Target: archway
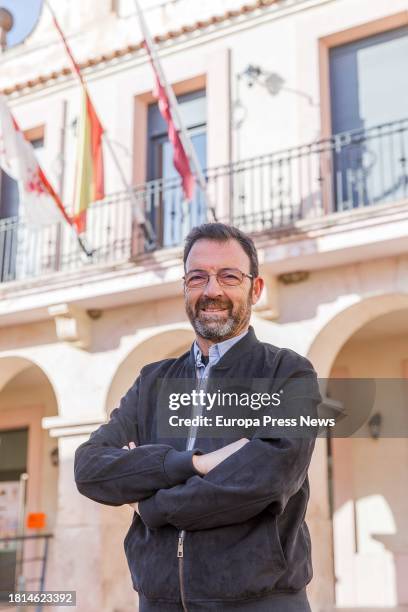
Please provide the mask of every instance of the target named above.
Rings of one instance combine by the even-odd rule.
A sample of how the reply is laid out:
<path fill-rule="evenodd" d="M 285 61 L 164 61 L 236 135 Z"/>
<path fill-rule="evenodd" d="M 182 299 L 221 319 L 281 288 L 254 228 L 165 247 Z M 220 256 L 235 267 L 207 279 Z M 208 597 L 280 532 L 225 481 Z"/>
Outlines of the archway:
<path fill-rule="evenodd" d="M 163 331 L 156 332 L 150 336 L 144 339 L 135 346 L 132 349 L 122 361 L 115 373 L 111 381 L 106 400 L 106 409 L 108 415 L 114 407 L 118 406 L 120 399 L 132 385 L 135 381 L 140 371 L 144 365 L 167 358 L 178 357 L 188 350 L 194 338 L 193 331 L 186 327 L 181 327 Z"/>
<path fill-rule="evenodd" d="M 367 435 L 365 437 L 332 439 L 328 445 L 328 482 L 329 496 L 332 500 L 331 513 L 333 532 L 336 603 L 340 607 L 373 606 L 389 607 L 408 603 L 408 596 L 403 575 L 408 562 L 408 505 L 403 496 L 404 484 L 408 479 L 408 444 L 406 438 L 374 438 Z M 321 376 L 336 378 L 400 379 L 408 376 L 408 295 L 393 294 L 367 298 L 339 313 L 324 327 L 311 346 L 308 357 L 313 361 Z M 379 383 L 374 410 L 383 419 L 391 419 L 390 404 L 380 402 Z"/>
<path fill-rule="evenodd" d="M 362 327 L 380 316 L 408 308 L 408 294 L 392 293 L 363 299 L 338 313 L 332 318 L 320 329 L 310 346 L 307 354 L 321 378 L 328 377 L 334 362 L 342 346 Z"/>
<path fill-rule="evenodd" d="M 58 414 L 57 398 L 48 377 L 40 367 L 28 359 L 17 356 L 0 357 L 0 537 L 14 537 L 22 532 L 17 522 L 21 519 L 26 535 L 53 533 L 57 511 L 58 459 L 57 444 L 42 427 L 42 418 L 46 416 L 54 416 Z M 2 546 L 0 552 L 0 564 L 2 560 L 8 571 L 0 572 L 5 582 L 13 580 L 17 571 L 16 560 L 18 554 L 23 554 L 22 575 L 26 581 L 36 579 L 40 575 L 45 539 L 36 541 L 26 540 L 20 550 L 20 544 L 14 541 Z M 28 515 L 33 513 L 43 513 L 45 521 L 44 526 L 38 532 L 28 528 L 26 522 Z M 20 500 L 25 487 L 25 504 L 21 507 Z M 27 583 L 34 589 L 40 587 L 38 582 Z M 27 561 L 36 557 L 39 561 Z"/>

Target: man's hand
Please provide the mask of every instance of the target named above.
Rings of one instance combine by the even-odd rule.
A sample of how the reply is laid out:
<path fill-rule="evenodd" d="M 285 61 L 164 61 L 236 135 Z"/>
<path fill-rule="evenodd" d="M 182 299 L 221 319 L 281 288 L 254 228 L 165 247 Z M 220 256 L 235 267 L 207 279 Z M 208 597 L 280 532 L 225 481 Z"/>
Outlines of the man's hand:
<path fill-rule="evenodd" d="M 136 444 L 132 441 L 127 445 L 123 446 L 122 448 L 127 450 L 131 450 L 136 448 Z M 137 514 L 139 514 L 138 503 L 136 502 L 128 504 Z"/>
<path fill-rule="evenodd" d="M 132 441 L 128 443 L 128 445 L 123 446 L 122 449 L 124 449 L 129 450 L 134 449 L 136 448 L 136 444 Z"/>
<path fill-rule="evenodd" d="M 243 438 L 226 446 L 206 454 L 200 455 L 193 455 L 193 464 L 195 468 L 200 474 L 205 475 L 211 470 L 250 441 L 246 438 Z"/>
<path fill-rule="evenodd" d="M 205 475 L 222 462 L 249 442 L 248 438 L 243 438 L 226 446 L 206 454 L 200 455 L 193 455 L 192 461 L 195 468 L 201 475 Z M 136 448 L 136 444 L 133 442 L 129 442 L 129 444 L 122 447 L 123 449 L 130 450 Z M 138 502 L 127 504 L 139 515 Z"/>

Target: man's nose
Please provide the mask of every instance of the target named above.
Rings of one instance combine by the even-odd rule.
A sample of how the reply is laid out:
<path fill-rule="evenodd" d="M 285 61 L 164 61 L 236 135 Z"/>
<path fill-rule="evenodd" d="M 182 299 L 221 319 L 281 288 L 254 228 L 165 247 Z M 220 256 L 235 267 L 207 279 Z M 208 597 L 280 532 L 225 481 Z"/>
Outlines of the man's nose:
<path fill-rule="evenodd" d="M 204 291 L 204 295 L 207 297 L 217 297 L 222 295 L 223 293 L 222 289 L 219 284 L 215 275 L 211 275 L 207 284 Z"/>

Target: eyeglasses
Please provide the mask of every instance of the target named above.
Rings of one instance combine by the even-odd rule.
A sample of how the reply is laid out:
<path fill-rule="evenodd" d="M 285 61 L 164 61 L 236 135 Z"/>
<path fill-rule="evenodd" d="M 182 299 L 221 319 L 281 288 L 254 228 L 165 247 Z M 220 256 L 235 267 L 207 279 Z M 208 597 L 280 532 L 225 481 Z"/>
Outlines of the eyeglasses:
<path fill-rule="evenodd" d="M 186 288 L 191 289 L 205 287 L 208 283 L 211 276 L 216 276 L 218 285 L 228 287 L 241 285 L 245 277 L 252 279 L 255 277 L 251 274 L 248 274 L 234 268 L 224 268 L 213 274 L 209 274 L 208 272 L 201 270 L 193 270 L 189 272 L 183 277 Z"/>

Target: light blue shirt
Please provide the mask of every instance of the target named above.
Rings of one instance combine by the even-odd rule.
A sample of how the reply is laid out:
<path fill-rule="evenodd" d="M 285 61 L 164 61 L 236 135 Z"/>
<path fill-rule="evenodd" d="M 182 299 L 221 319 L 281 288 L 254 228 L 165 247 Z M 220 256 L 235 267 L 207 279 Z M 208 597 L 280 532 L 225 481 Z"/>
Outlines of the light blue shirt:
<path fill-rule="evenodd" d="M 196 365 L 196 374 L 198 379 L 201 380 L 208 377 L 210 368 L 216 364 L 227 352 L 231 348 L 248 333 L 248 330 L 238 335 L 209 347 L 209 359 L 206 366 L 201 360 L 202 353 L 196 341 L 194 343 L 194 353 Z"/>
<path fill-rule="evenodd" d="M 209 376 L 210 368 L 216 364 L 227 352 L 233 346 L 247 334 L 247 330 L 242 334 L 213 345 L 209 349 L 209 359 L 207 365 L 201 362 L 202 352 L 195 340 L 193 347 L 195 359 L 196 373 L 198 384 L 198 388 L 205 388 L 207 380 Z M 193 450 L 198 430 L 196 426 L 190 426 L 187 439 L 186 450 Z M 192 417 L 201 415 L 203 410 L 203 406 L 199 404 L 197 407 L 193 408 Z"/>

